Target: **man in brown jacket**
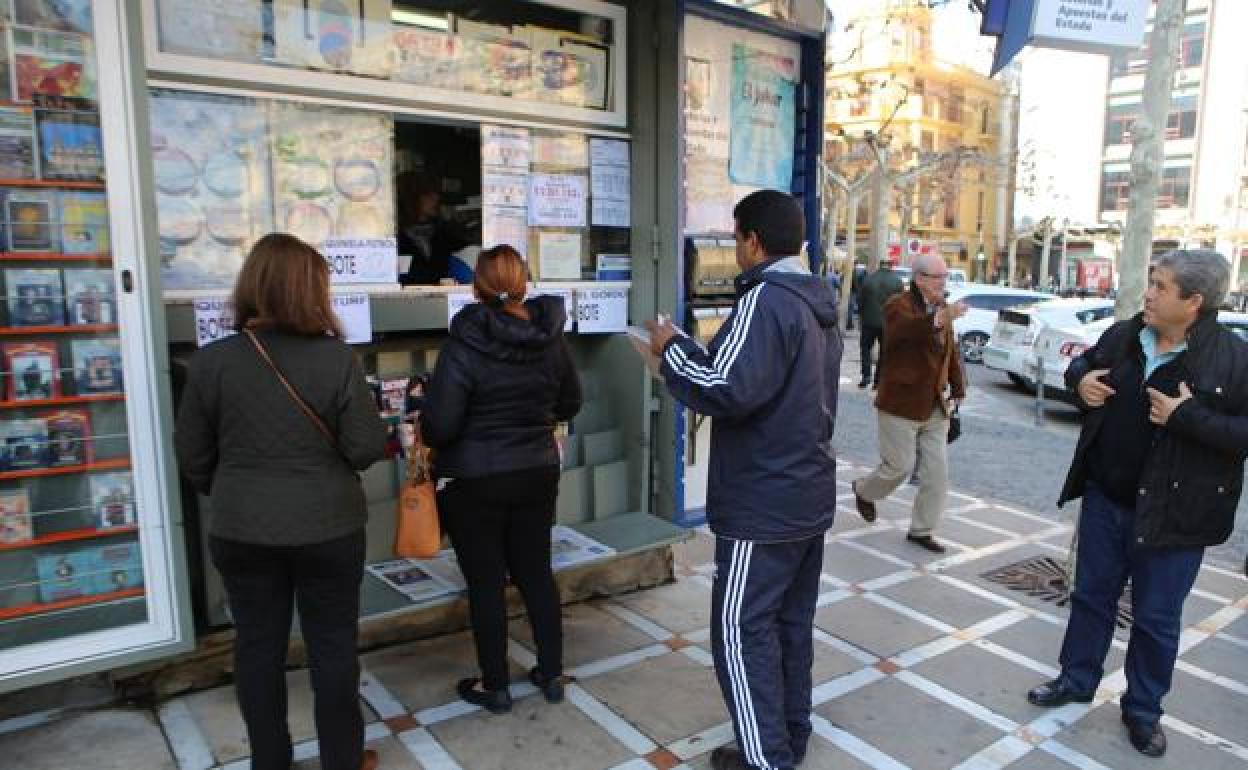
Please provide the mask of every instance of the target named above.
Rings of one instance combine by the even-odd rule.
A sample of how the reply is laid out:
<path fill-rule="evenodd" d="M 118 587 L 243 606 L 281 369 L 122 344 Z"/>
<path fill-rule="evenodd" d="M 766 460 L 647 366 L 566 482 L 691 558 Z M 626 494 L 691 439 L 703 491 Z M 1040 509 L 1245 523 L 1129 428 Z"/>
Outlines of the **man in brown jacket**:
<path fill-rule="evenodd" d="M 888 362 L 882 374 L 877 401 L 881 463 L 871 474 L 852 483 L 859 513 L 870 523 L 877 517 L 875 502 L 888 496 L 909 477 L 917 462 L 923 467 L 907 540 L 934 552 L 943 553 L 946 548 L 931 536 L 943 510 L 947 491 L 946 447 L 949 428 L 949 413 L 965 396 L 964 378 L 952 323 L 967 311 L 964 303 L 945 304 L 947 266 L 939 256 L 924 256 L 915 262 L 910 290 L 891 297 L 884 307 L 884 355 Z"/>

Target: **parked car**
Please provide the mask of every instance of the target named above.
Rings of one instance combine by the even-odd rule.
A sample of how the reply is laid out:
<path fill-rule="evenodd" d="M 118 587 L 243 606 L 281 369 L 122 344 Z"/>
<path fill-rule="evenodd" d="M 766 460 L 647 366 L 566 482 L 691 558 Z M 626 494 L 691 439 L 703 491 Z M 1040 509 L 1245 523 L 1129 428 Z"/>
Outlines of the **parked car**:
<path fill-rule="evenodd" d="M 1001 311 L 993 328 L 991 341 L 983 351 L 983 362 L 986 367 L 1005 372 L 1015 384 L 1025 388 L 1033 387 L 1035 362 L 1033 347 L 1040 333 L 1047 328 L 1060 328 L 1077 329 L 1113 316 L 1113 301 L 1099 298 L 1088 299 L 1074 298 L 1053 299 L 1048 298 L 1040 302 Z"/>
<path fill-rule="evenodd" d="M 961 301 L 968 305 L 968 312 L 954 322 L 954 330 L 964 360 L 974 363 L 983 361 L 983 351 L 990 341 L 999 312 L 1005 309 L 1036 302 L 1050 296 L 1036 291 L 986 284 L 965 283 L 960 286 L 949 288 L 948 299 L 950 303 Z"/>
<path fill-rule="evenodd" d="M 1073 402 L 1075 396 L 1065 387 L 1064 374 L 1072 359 L 1078 356 L 1094 344 L 1099 338 L 1114 322 L 1113 316 L 1089 324 L 1070 327 L 1051 326 L 1038 333 L 1034 346 L 1035 352 L 1039 354 L 1044 368 L 1045 394 L 1054 398 Z M 1221 311 L 1218 316 L 1218 321 L 1242 338 L 1248 341 L 1248 313 Z"/>

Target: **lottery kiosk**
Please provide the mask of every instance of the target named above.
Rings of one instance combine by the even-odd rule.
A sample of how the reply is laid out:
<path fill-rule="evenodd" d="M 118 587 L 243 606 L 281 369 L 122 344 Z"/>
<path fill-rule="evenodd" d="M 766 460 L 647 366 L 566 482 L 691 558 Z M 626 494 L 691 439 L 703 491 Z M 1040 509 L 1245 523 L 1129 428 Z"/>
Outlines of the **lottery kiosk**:
<path fill-rule="evenodd" d="M 670 545 L 686 536 L 685 468 L 697 468 L 688 419 L 643 366 L 624 331 L 661 311 L 693 325 L 705 310 L 689 289 L 692 238 L 730 239 L 732 198 L 764 186 L 798 193 L 819 231 L 807 128 L 820 100 L 824 4 L 815 0 L 766 3 L 572 0 L 360 0 L 134 0 L 9 0 L 0 11 L 0 275 L 6 288 L 0 339 L 0 691 L 97 671 L 145 679 L 158 692 L 209 683 L 223 671 L 232 635 L 224 593 L 205 551 L 211 506 L 180 481 L 172 453 L 173 415 L 187 363 L 198 348 L 232 332 L 229 292 L 249 246 L 268 231 L 292 232 L 322 250 L 330 265 L 336 309 L 371 378 L 384 416 L 396 428 L 417 404 L 420 380 L 432 372 L 453 315 L 473 300 L 467 284 L 478 251 L 505 242 L 526 255 L 532 292 L 562 297 L 569 311 L 568 335 L 585 391 L 585 408 L 562 432 L 565 447 L 553 551 L 565 601 L 652 585 L 672 577 Z M 362 475 L 370 506 L 368 569 L 362 593 L 362 645 L 459 629 L 465 622 L 463 587 L 452 558 L 395 566 L 390 552 L 397 492 L 405 464 L 396 440 L 395 455 Z M 194 660 L 196 676 L 172 676 Z"/>

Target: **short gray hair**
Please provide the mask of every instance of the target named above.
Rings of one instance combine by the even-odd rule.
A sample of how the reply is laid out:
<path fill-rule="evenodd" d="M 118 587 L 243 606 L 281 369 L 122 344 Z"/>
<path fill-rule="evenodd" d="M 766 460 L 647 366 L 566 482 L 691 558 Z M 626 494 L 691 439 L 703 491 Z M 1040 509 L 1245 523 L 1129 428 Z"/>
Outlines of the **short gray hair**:
<path fill-rule="evenodd" d="M 1216 313 L 1226 297 L 1230 281 L 1229 264 L 1226 258 L 1218 252 L 1210 249 L 1200 249 L 1186 250 L 1180 249 L 1167 252 L 1153 262 L 1153 267 L 1164 267 L 1173 273 L 1182 298 L 1187 298 L 1196 293 L 1202 297 L 1201 314 Z"/>

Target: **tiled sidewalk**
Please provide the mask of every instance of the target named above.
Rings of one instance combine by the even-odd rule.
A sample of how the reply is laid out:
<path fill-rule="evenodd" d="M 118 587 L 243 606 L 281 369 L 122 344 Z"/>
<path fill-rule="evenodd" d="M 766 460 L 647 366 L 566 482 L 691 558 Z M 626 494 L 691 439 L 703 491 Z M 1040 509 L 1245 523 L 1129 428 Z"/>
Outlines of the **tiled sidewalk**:
<path fill-rule="evenodd" d="M 880 522 L 866 526 L 853 511 L 847 481 L 865 471 L 844 467 L 838 523 L 829 534 L 816 630 L 814 736 L 804 768 L 1018 768 L 1248 768 L 1248 579 L 1207 566 L 1186 606 L 1181 658 L 1164 720 L 1171 747 L 1164 760 L 1144 760 L 1129 746 L 1118 717 L 1125 635 L 1116 642 L 1097 701 L 1046 712 L 1027 704 L 1026 689 L 1054 675 L 1065 610 L 982 579 L 982 572 L 1032 556 L 1066 554 L 1070 525 L 954 493 L 940 537 L 953 547 L 941 558 L 904 542 L 910 486 L 882 505 Z M 389 648 L 365 656 L 362 698 L 370 723 L 368 734 L 385 768 L 628 768 L 707 768 L 709 751 L 733 739 L 707 652 L 712 540 L 705 534 L 678 548 L 678 582 L 658 589 L 565 608 L 566 662 L 575 681 L 564 704 L 549 706 L 527 684 L 512 687 L 519 698 L 511 715 L 492 716 L 456 700 L 452 684 L 475 671 L 470 636 L 461 634 Z M 117 767 L 246 768 L 247 743 L 230 689 L 222 688 L 172 700 L 159 711 L 159 725 L 175 756 L 162 765 L 128 762 Z M 59 724 L 0 737 L 0 753 L 28 768 L 67 767 L 75 731 Z M 318 767 L 306 673 L 292 672 L 290 713 L 300 770 Z M 534 660 L 526 623 L 513 622 L 511 651 L 517 682 Z M 103 730 L 131 742 L 152 740 L 156 724 Z M 141 711 L 130 720 L 148 721 Z"/>

